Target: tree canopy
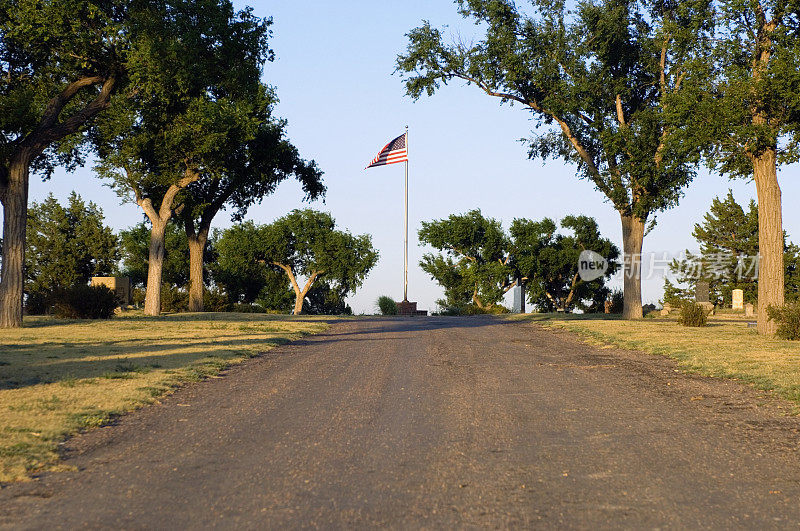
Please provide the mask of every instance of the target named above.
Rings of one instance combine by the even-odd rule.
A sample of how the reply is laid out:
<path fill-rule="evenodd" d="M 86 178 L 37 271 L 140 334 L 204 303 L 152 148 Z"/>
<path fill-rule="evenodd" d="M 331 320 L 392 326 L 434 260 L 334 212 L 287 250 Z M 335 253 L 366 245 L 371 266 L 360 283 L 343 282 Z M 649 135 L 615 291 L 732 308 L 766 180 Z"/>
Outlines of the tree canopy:
<path fill-rule="evenodd" d="M 74 192 L 69 195 L 67 207 L 61 206 L 51 193 L 42 203 L 32 203 L 28 213 L 28 230 L 26 260 L 26 291 L 46 294 L 89 282 L 92 276 L 109 276 L 115 272 L 119 255 L 116 237 L 110 228 L 104 225 L 103 211 L 93 203 L 85 203 L 79 195 Z"/>
<path fill-rule="evenodd" d="M 336 230 L 335 221 L 330 214 L 307 209 L 295 210 L 271 224 L 259 227 L 260 258 L 266 263 L 286 273 L 296 296 L 294 314 L 301 314 L 306 296 L 317 281 L 322 280 L 342 298 L 347 295 L 355 292 L 378 261 L 378 252 L 374 249 L 369 235 L 354 236 L 346 231 Z M 306 280 L 304 286 L 300 287 L 301 277 Z"/>
<path fill-rule="evenodd" d="M 564 2 L 532 2 L 528 12 L 511 0 L 458 0 L 460 14 L 475 21 L 485 35 L 478 43 L 446 42 L 442 31 L 426 23 L 410 32 L 407 54 L 398 57 L 398 70 L 406 75 L 406 92 L 414 98 L 433 93 L 452 80 L 461 80 L 502 101 L 524 105 L 543 130 L 530 140 L 530 157 L 558 157 L 576 163 L 582 176 L 590 180 L 608 198 L 621 217 L 627 269 L 625 277 L 625 317 L 642 317 L 641 288 L 638 267 L 646 223 L 658 212 L 676 205 L 685 186 L 693 179 L 703 140 L 681 124 L 702 95 L 697 87 L 705 76 L 703 53 L 711 36 L 711 12 L 708 1 L 672 3 L 619 0 L 579 3 L 573 11 Z"/>
<path fill-rule="evenodd" d="M 22 303 L 29 175 L 32 168 L 48 177 L 57 165 L 66 165 L 69 169 L 82 162 L 81 146 L 85 136 L 81 134 L 92 120 L 110 105 L 114 93 L 126 83 L 129 54 L 137 37 L 130 24 L 132 19 L 156 8 L 152 2 L 69 0 L 54 2 L 21 2 L 5 0 L 0 3 L 0 150 L 0 201 L 3 207 L 3 256 L 0 280 L 0 327 L 18 327 L 22 325 Z"/>
<path fill-rule="evenodd" d="M 446 219 L 422 223 L 418 234 L 420 242 L 428 244 L 444 254 L 425 254 L 419 266 L 445 289 L 445 298 L 439 305 L 449 308 L 461 308 L 470 303 L 480 310 L 488 310 L 497 305 L 516 282 L 509 252 L 511 244 L 500 223 L 493 219 L 484 217 L 480 210 L 473 210 L 465 214 L 450 216 Z"/>
<path fill-rule="evenodd" d="M 576 308 L 592 312 L 602 312 L 611 292 L 604 284 L 619 270 L 619 250 L 610 240 L 601 236 L 595 219 L 585 216 L 566 216 L 560 224 L 568 233 L 559 233 L 555 222 L 548 218 L 538 222 L 524 219 L 514 219 L 510 229 L 513 244 L 514 266 L 526 281 L 529 301 L 541 311 L 571 311 Z M 580 278 L 579 259 L 582 251 L 592 251 L 605 258 L 608 268 L 600 278 L 587 282 Z"/>

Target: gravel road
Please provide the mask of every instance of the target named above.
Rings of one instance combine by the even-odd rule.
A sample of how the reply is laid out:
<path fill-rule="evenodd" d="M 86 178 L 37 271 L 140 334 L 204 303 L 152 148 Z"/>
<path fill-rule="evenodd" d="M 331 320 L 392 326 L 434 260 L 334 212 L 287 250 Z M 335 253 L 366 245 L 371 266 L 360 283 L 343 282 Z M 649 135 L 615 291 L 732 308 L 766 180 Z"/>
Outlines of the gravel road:
<path fill-rule="evenodd" d="M 589 347 L 567 333 L 495 318 L 364 319 L 337 322 L 325 333 L 274 350 L 218 377 L 189 387 L 110 426 L 74 438 L 65 445 L 67 462 L 79 471 L 46 475 L 33 482 L 0 489 L 0 527 L 27 528 L 388 528 L 796 528 L 800 522 L 800 420 L 785 416 L 791 406 L 737 383 L 680 374 L 668 359 L 633 352 Z"/>

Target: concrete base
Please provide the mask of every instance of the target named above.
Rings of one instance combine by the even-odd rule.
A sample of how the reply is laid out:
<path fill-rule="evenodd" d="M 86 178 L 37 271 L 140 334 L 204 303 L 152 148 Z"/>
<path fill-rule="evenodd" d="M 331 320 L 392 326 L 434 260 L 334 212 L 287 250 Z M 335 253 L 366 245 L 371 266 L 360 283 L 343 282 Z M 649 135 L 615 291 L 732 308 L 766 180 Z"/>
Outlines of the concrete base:
<path fill-rule="evenodd" d="M 413 316 L 417 315 L 417 302 L 402 301 L 397 304 L 398 310 L 399 315 L 408 316 Z"/>

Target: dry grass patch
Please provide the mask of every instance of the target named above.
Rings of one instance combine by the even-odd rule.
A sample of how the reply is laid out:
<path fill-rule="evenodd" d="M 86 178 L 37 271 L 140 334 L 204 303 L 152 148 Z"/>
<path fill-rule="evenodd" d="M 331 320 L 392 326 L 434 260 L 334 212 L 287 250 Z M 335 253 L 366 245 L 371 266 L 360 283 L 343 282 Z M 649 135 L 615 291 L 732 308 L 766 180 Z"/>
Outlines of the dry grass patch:
<path fill-rule="evenodd" d="M 582 316 L 555 316 L 534 314 L 525 317 L 544 325 L 561 328 L 577 333 L 593 344 L 605 344 L 667 356 L 676 359 L 683 370 L 707 376 L 730 378 L 745 381 L 760 389 L 774 392 L 800 405 L 800 343 L 760 336 L 754 328 L 748 328 L 745 323 L 709 322 L 708 327 L 698 328 L 683 327 L 673 320 L 646 319 L 641 321 L 624 321 L 620 319 Z"/>
<path fill-rule="evenodd" d="M 85 428 L 104 424 L 117 415 L 153 401 L 181 384 L 210 376 L 227 367 L 299 337 L 325 329 L 327 325 L 324 319 L 253 314 L 186 314 L 149 319 L 135 313 L 108 321 L 88 322 L 59 320 L 48 318 L 26 318 L 24 329 L 4 330 L 0 340 L 0 482 L 24 480 L 33 472 L 58 468 L 58 443 L 67 436 Z"/>

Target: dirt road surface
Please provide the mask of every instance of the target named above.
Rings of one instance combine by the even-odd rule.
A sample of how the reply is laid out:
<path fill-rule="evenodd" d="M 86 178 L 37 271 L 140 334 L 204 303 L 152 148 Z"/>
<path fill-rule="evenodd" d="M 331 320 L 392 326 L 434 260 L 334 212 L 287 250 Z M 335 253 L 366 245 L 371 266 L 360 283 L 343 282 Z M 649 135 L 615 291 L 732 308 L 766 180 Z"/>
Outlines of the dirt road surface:
<path fill-rule="evenodd" d="M 338 322 L 326 333 L 277 349 L 213 379 L 182 389 L 161 403 L 125 417 L 116 424 L 75 438 L 66 443 L 66 462 L 79 471 L 45 475 L 32 483 L 12 485 L 0 490 L 0 527 L 17 528 L 396 528 L 796 528 L 800 522 L 800 421 L 785 414 L 790 406 L 737 383 L 683 375 L 666 359 L 633 352 L 589 347 L 568 334 L 493 318 L 421 318 L 417 319 L 368 319 Z"/>

